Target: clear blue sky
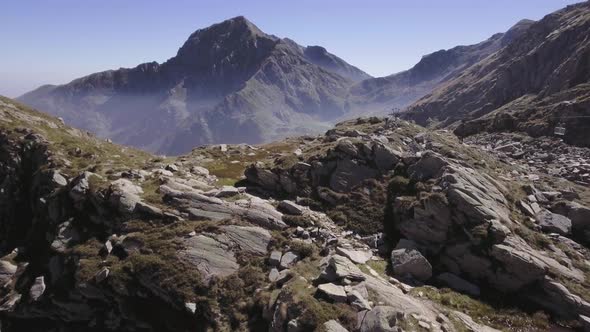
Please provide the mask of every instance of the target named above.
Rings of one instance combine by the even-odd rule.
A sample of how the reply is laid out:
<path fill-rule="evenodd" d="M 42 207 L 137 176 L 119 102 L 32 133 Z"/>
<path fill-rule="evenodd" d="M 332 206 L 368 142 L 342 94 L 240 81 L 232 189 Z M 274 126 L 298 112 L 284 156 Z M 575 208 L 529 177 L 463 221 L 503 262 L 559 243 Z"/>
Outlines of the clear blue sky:
<path fill-rule="evenodd" d="M 299 0 L 295 1 L 271 0 L 250 1 L 244 0 L 170 0 L 166 1 L 136 0 L 6 0 L 0 6 L 0 94 L 13 97 L 47 83 L 61 84 L 94 72 L 122 67 L 131 67 L 143 62 L 152 61 L 162 62 L 173 56 L 189 35 L 195 30 L 237 15 L 244 15 L 266 32 L 293 39 L 303 45 L 322 45 L 335 54 L 375 76 L 383 76 L 409 68 L 419 60 L 422 55 L 458 45 L 476 43 L 497 32 L 505 31 L 521 18 L 538 19 L 551 12 L 579 0 L 359 0 Z"/>

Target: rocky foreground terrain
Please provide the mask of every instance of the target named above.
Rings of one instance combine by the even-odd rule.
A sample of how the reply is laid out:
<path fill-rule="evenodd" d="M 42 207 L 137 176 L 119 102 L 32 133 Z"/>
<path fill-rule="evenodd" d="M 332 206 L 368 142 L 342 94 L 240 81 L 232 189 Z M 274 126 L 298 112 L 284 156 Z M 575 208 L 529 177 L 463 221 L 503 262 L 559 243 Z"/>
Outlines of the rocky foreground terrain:
<path fill-rule="evenodd" d="M 483 134 L 461 141 L 447 130 L 432 131 L 398 119 L 367 118 L 343 122 L 324 135 L 298 137 L 266 145 L 218 145 L 197 148 L 183 157 L 163 158 L 104 141 L 3 97 L 0 102 L 0 319 L 3 331 L 218 331 L 239 330 L 304 331 L 590 331 L 590 190 L 587 180 L 589 149 L 569 147 L 555 138 L 535 140 L 516 134 Z"/>

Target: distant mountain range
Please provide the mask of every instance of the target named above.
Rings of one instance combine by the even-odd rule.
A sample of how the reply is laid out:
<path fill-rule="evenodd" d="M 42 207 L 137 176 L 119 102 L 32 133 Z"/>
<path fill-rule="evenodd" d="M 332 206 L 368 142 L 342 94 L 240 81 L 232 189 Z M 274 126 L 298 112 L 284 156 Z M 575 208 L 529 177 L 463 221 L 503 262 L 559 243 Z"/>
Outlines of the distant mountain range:
<path fill-rule="evenodd" d="M 481 43 L 438 51 L 425 56 L 410 70 L 384 77 L 374 78 L 319 46 L 304 47 L 289 39 L 266 34 L 244 17 L 236 17 L 194 32 L 179 50 L 176 56 L 161 64 L 155 62 L 142 64 L 134 68 L 113 70 L 90 75 L 60 86 L 43 86 L 20 97 L 20 101 L 64 119 L 67 123 L 112 139 L 116 142 L 166 154 L 183 154 L 198 145 L 217 143 L 257 143 L 271 141 L 287 136 L 320 132 L 338 121 L 363 115 L 385 115 L 396 109 L 408 109 L 406 116 L 422 124 L 457 127 L 460 120 L 474 120 L 531 93 L 541 98 L 574 88 L 577 94 L 587 95 L 587 88 L 581 93 L 578 84 L 588 82 L 588 3 L 582 3 L 552 14 L 538 22 L 523 19 L 505 33 L 497 33 Z M 465 133 L 491 127 L 481 121 L 458 130 Z"/>

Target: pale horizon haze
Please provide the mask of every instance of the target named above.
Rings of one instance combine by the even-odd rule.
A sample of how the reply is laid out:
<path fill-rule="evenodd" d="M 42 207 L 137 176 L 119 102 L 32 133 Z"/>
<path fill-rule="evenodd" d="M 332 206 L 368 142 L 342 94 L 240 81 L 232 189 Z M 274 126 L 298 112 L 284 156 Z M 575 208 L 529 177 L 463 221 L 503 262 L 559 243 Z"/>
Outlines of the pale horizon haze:
<path fill-rule="evenodd" d="M 174 56 L 189 35 L 196 30 L 242 14 L 266 33 L 289 38 L 304 46 L 318 45 L 374 76 L 384 76 L 408 69 L 418 62 L 422 56 L 438 50 L 480 42 L 499 32 L 504 32 L 521 19 L 539 20 L 547 14 L 580 0 L 515 0 L 479 1 L 467 0 L 429 1 L 425 0 L 411 1 L 371 0 L 358 1 L 334 0 L 267 1 L 211 0 L 198 1 L 178 0 L 167 1 L 113 0 L 60 0 L 48 1 L 21 0 L 3 3 L 0 19 L 0 38 L 4 44 L 0 52 L 0 96 L 17 97 L 44 84 L 65 84 L 76 78 L 96 72 L 123 67 L 133 67 L 141 63 L 155 61 L 161 63 Z"/>

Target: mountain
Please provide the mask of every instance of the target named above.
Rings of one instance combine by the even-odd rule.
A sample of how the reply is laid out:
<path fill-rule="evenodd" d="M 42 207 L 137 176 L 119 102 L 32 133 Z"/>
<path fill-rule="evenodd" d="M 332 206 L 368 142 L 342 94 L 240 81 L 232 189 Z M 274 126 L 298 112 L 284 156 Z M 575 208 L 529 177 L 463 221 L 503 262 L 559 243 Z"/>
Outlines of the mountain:
<path fill-rule="evenodd" d="M 124 68 L 93 74 L 60 86 L 45 86 L 21 96 L 19 100 L 63 119 L 69 123 L 120 143 L 169 154 L 185 152 L 197 145 L 210 143 L 261 142 L 296 133 L 315 132 L 329 125 L 325 122 L 344 113 L 344 100 L 349 87 L 355 82 L 370 76 L 320 47 L 303 47 L 288 39 L 283 39 L 265 33 L 244 17 L 237 17 L 194 32 L 179 50 L 176 56 L 161 64 L 155 62 L 142 64 L 134 68 Z"/>
<path fill-rule="evenodd" d="M 554 129 L 562 121 L 567 129 L 564 139 L 568 142 L 590 147 L 590 139 L 587 133 L 590 128 L 590 111 L 588 107 L 590 74 L 590 2 L 583 2 L 555 12 L 534 23 L 497 52 L 471 66 L 410 106 L 405 116 L 422 124 L 431 122 L 439 126 L 457 127 L 457 133 L 464 136 L 484 130 L 521 130 L 537 136 L 553 134 Z"/>
<path fill-rule="evenodd" d="M 410 69 L 390 76 L 368 79 L 354 85 L 350 90 L 348 102 L 354 114 L 370 113 L 380 115 L 391 113 L 392 109 L 397 108 L 402 109 L 428 94 L 439 86 L 460 75 L 466 69 L 497 51 L 522 34 L 534 23 L 530 20 L 522 20 L 504 33 L 496 33 L 488 39 L 477 44 L 465 46 L 459 46 L 446 50 L 441 50 L 424 56 L 415 66 Z"/>

